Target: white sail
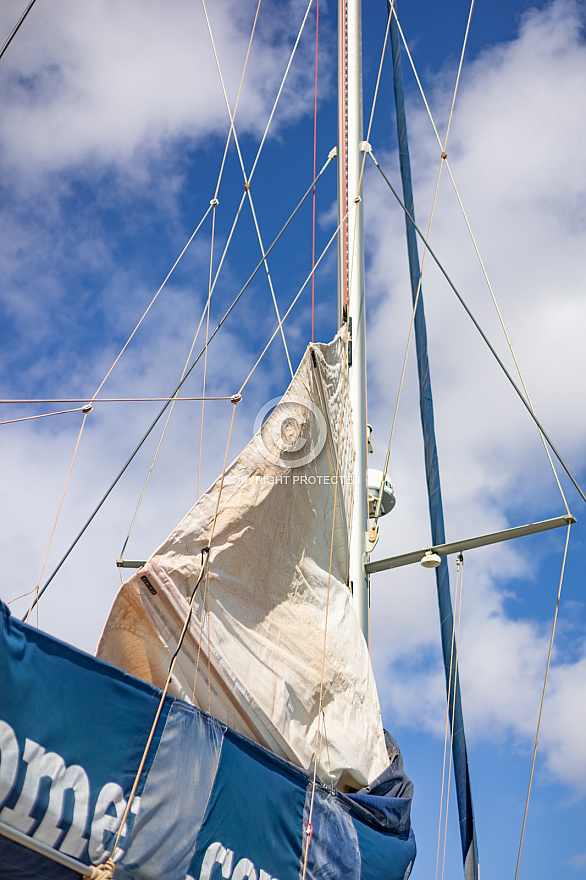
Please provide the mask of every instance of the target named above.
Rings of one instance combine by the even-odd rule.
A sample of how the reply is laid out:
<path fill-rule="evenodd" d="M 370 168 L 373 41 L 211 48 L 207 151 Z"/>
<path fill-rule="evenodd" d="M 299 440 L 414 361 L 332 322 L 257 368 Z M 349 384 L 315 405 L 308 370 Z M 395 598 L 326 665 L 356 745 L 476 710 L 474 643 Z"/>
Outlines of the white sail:
<path fill-rule="evenodd" d="M 388 762 L 377 695 L 368 652 L 356 618 L 348 586 L 348 532 L 351 519 L 353 458 L 351 417 L 344 367 L 345 340 L 341 332 L 330 345 L 311 345 L 280 404 L 221 479 L 208 490 L 146 564 L 123 585 L 113 605 L 98 648 L 98 657 L 162 687 L 205 559 L 205 548 L 209 546 L 209 570 L 199 583 L 191 621 L 174 670 L 170 692 L 196 704 L 236 730 L 308 771 L 314 764 L 321 692 L 322 719 L 316 771 L 321 779 L 341 787 L 361 788 L 385 770 Z"/>

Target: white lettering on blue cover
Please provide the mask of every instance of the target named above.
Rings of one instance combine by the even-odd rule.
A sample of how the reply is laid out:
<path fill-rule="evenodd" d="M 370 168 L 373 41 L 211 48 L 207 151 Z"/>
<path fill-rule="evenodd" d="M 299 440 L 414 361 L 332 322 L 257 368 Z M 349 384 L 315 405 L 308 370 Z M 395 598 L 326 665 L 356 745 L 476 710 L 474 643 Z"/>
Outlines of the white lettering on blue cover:
<path fill-rule="evenodd" d="M 71 791 L 74 797 L 72 822 L 58 850 L 79 859 L 88 845 L 89 856 L 94 865 L 104 860 L 110 855 L 104 841 L 104 835 L 116 833 L 127 803 L 121 786 L 112 782 L 106 783 L 99 793 L 91 825 L 89 844 L 86 838 L 86 830 L 90 816 L 90 780 L 84 768 L 78 765 L 67 766 L 61 756 L 54 752 L 47 752 L 43 746 L 27 738 L 22 756 L 26 769 L 22 787 L 15 805 L 0 810 L 0 820 L 28 835 L 37 820 L 34 814 L 43 778 L 50 781 L 49 800 L 44 814 L 32 837 L 54 848 L 63 832 L 61 826 L 66 791 Z M 15 732 L 7 722 L 0 720 L 0 808 L 4 805 L 14 790 L 17 781 L 20 758 L 20 750 Z M 140 805 L 140 797 L 135 797 L 131 811 L 134 820 Z M 115 861 L 120 859 L 125 849 L 119 845 L 113 857 Z M 232 863 L 230 858 L 228 874 L 224 877 L 230 877 Z M 127 834 L 126 824 L 120 840 Z"/>
<path fill-rule="evenodd" d="M 94 813 L 89 844 L 89 855 L 92 862 L 96 864 L 103 860 L 109 855 L 109 851 L 104 844 L 104 836 L 106 832 L 115 833 L 122 818 L 126 805 L 121 786 L 116 783 L 110 782 L 103 787 L 99 794 Z M 115 815 L 109 814 L 110 807 L 114 807 Z"/>
<path fill-rule="evenodd" d="M 70 789 L 74 795 L 74 806 L 72 823 L 61 845 L 58 850 L 78 859 L 86 848 L 87 840 L 84 835 L 89 809 L 90 785 L 88 777 L 84 769 L 78 765 L 67 767 L 61 758 L 61 763 L 51 786 L 48 808 L 42 820 L 33 837 L 52 847 L 56 845 L 62 830 L 59 826 L 62 817 L 65 792 Z"/>
<path fill-rule="evenodd" d="M 253 880 L 257 880 L 257 874 L 255 866 L 249 859 L 243 858 L 237 863 L 232 876 L 232 880 Z"/>
<path fill-rule="evenodd" d="M 203 859 L 199 880 L 209 880 L 213 868 L 216 863 L 220 864 L 222 876 L 227 880 L 230 878 L 232 871 L 232 864 L 234 855 L 233 851 L 226 848 L 218 841 L 209 845 Z"/>
<path fill-rule="evenodd" d="M 27 766 L 26 774 L 21 793 L 16 804 L 13 808 L 4 807 L 0 814 L 0 818 L 11 826 L 25 833 L 29 832 L 35 822 L 35 818 L 31 814 L 37 801 L 40 784 L 43 778 L 49 778 L 53 784 L 60 768 L 64 766 L 63 759 L 54 752 L 48 752 L 37 743 L 27 738 L 23 754 L 23 759 Z"/>
<path fill-rule="evenodd" d="M 215 864 L 220 864 L 222 877 L 226 880 L 257 880 L 257 869 L 253 862 L 246 858 L 239 859 L 232 873 L 234 852 L 217 841 L 208 846 L 202 862 L 199 880 L 210 880 Z M 260 880 L 275 880 L 269 873 L 260 869 Z M 188 874 L 184 880 L 195 880 L 192 876 Z"/>
<path fill-rule="evenodd" d="M 20 753 L 16 736 L 11 726 L 0 719 L 0 808 L 3 805 L 10 795 L 15 783 L 17 776 L 20 757 Z"/>

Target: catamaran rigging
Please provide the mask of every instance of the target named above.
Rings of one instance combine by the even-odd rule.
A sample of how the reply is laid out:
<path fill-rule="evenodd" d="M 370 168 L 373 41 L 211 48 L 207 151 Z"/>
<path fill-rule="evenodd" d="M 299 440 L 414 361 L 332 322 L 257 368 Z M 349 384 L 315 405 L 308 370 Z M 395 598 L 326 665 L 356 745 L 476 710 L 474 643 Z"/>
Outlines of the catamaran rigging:
<path fill-rule="evenodd" d="M 11 725 L 19 710 L 16 704 L 9 701 L 8 720 L 1 721 L 3 772 L 0 799 L 4 798 L 2 815 L 15 823 L 15 828 L 0 827 L 10 839 L 23 843 L 24 827 L 31 831 L 37 851 L 47 855 L 48 840 L 59 846 L 61 862 L 74 859 L 69 865 L 88 877 L 95 869 L 74 861 L 79 856 L 97 862 L 106 858 L 109 852 L 113 859 L 108 868 L 115 871 L 117 856 L 121 870 L 138 877 L 166 875 L 191 878 L 194 870 L 204 880 L 221 872 L 224 877 L 245 878 L 279 876 L 279 880 L 296 874 L 318 877 L 325 857 L 341 869 L 351 863 L 350 873 L 362 872 L 363 876 L 384 857 L 398 875 L 407 876 L 412 866 L 414 846 L 409 830 L 410 787 L 403 779 L 400 757 L 392 744 L 381 740 L 382 727 L 371 735 L 363 767 L 352 766 L 352 756 L 341 755 L 332 732 L 332 720 L 323 704 L 323 671 L 321 677 L 319 699 L 314 700 L 314 711 L 299 740 L 304 747 L 299 751 L 288 751 L 289 743 L 280 748 L 273 733 L 268 733 L 258 715 L 240 723 L 237 719 L 242 706 L 248 709 L 256 704 L 254 698 L 231 668 L 227 671 L 227 638 L 224 633 L 219 640 L 224 648 L 212 657 L 210 629 L 215 628 L 214 638 L 230 616 L 217 616 L 211 625 L 209 574 L 220 579 L 228 572 L 228 579 L 233 589 L 241 574 L 230 560 L 224 570 L 219 561 L 216 570 L 208 562 L 216 550 L 215 561 L 220 560 L 222 551 L 233 546 L 235 532 L 222 527 L 226 545 L 216 548 L 205 529 L 214 534 L 221 503 L 229 505 L 237 493 L 225 492 L 224 478 L 235 471 L 224 468 L 220 482 L 205 495 L 188 528 L 182 523 L 158 553 L 130 581 L 143 609 L 152 610 L 154 597 L 162 598 L 167 588 L 177 601 L 174 613 L 183 600 L 188 600 L 189 616 L 185 615 L 185 602 L 179 609 L 180 636 L 169 625 L 169 604 L 158 615 L 167 636 L 156 642 L 162 633 L 150 622 L 128 652 L 130 665 L 136 661 L 137 655 L 149 640 L 160 652 L 159 668 L 153 673 L 156 662 L 142 654 L 138 660 L 150 667 L 143 677 L 160 686 L 174 673 L 171 692 L 180 698 L 189 697 L 189 690 L 194 677 L 192 699 L 195 694 L 199 665 L 202 670 L 198 703 L 203 709 L 211 707 L 213 694 L 215 714 L 223 724 L 218 725 L 197 711 L 178 705 L 179 701 L 166 697 L 159 701 L 157 711 L 161 713 L 163 732 L 152 727 L 156 756 L 151 755 L 148 746 L 143 752 L 144 767 L 134 779 L 134 794 L 128 795 L 128 781 L 136 764 L 131 760 L 114 762 L 108 767 L 111 777 L 85 765 L 81 759 L 74 759 L 51 741 L 54 731 L 33 730 L 33 720 L 27 716 L 26 723 L 32 724 L 23 747 L 21 732 Z M 365 377 L 364 261 L 362 250 L 362 179 L 365 154 L 372 155 L 369 145 L 362 141 L 361 120 L 362 114 L 360 80 L 360 5 L 352 0 L 340 5 L 341 32 L 339 73 L 341 117 L 338 153 L 340 200 L 339 225 L 339 278 L 338 316 L 342 332 L 330 348 L 313 346 L 309 349 L 301 372 L 303 385 L 307 386 L 316 370 L 323 377 L 332 365 L 330 351 L 336 349 L 341 370 L 337 377 L 339 398 L 348 374 L 354 419 L 354 441 L 357 465 L 351 479 L 356 489 L 349 566 L 346 573 L 347 549 L 337 535 L 336 587 L 339 604 L 332 600 L 341 618 L 349 617 L 350 598 L 345 583 L 349 583 L 364 639 L 368 642 L 368 575 L 379 567 L 377 563 L 366 561 L 365 554 L 373 548 L 368 531 L 367 430 L 366 426 Z M 232 807 L 222 800 L 218 787 L 229 786 L 227 766 L 240 767 L 248 761 L 260 775 L 266 770 L 267 787 L 278 775 L 283 785 L 277 785 L 279 797 L 289 799 L 294 805 L 295 821 L 288 825 L 286 817 L 282 819 L 289 840 L 295 839 L 293 851 L 302 855 L 301 866 L 292 859 L 270 864 L 275 855 L 257 856 L 263 842 L 239 839 L 235 842 L 223 837 L 202 803 L 185 792 L 185 813 L 196 817 L 195 823 L 204 840 L 201 844 L 185 826 L 185 817 L 177 819 L 185 837 L 179 838 L 174 830 L 166 846 L 160 831 L 155 843 L 145 844 L 144 830 L 151 831 L 154 813 L 164 804 L 166 809 L 174 810 L 165 777 L 180 787 L 181 781 L 168 756 L 179 743 L 188 750 L 193 743 L 182 734 L 189 729 L 203 743 L 201 754 L 188 753 L 199 774 L 204 759 L 215 769 L 216 777 L 196 780 L 206 798 L 219 801 L 219 813 Z M 142 704 L 138 713 L 140 729 L 132 727 L 132 734 L 140 744 L 137 753 L 144 745 L 144 730 L 148 728 L 157 702 L 157 692 L 147 686 L 130 686 L 124 675 L 105 671 L 99 664 L 93 666 L 77 654 L 56 649 L 50 642 L 18 625 L 5 614 L 3 619 L 6 641 L 6 655 L 12 662 L 20 651 L 30 659 L 36 652 L 47 659 L 47 667 L 57 679 L 66 675 L 65 669 L 71 667 L 74 680 L 86 670 L 106 701 L 115 703 L 117 694 L 124 693 L 129 699 Z M 327 484 L 329 494 L 321 495 L 319 503 L 307 492 L 303 497 L 313 516 L 322 504 L 326 512 L 338 509 L 338 529 L 349 515 L 343 491 L 337 478 L 339 466 L 335 437 L 351 433 L 347 424 L 342 432 L 334 417 L 328 423 L 329 470 L 304 474 L 307 488 L 312 477 L 322 489 Z M 254 516 L 264 503 L 279 509 L 283 522 L 295 505 L 275 501 L 274 486 L 287 486 L 287 479 L 262 471 L 263 463 L 255 462 L 253 469 L 254 476 L 274 479 L 265 496 L 256 493 L 255 504 L 247 504 L 247 523 L 241 531 L 261 529 Z M 317 565 L 315 555 L 298 548 L 294 551 L 302 561 L 293 565 L 294 573 L 283 574 L 284 582 L 295 584 L 295 599 L 303 588 L 295 579 L 300 571 L 306 585 L 312 586 L 316 568 L 320 570 L 320 583 L 328 582 L 328 593 L 332 576 L 332 558 L 327 567 L 323 559 Z M 194 665 L 189 669 L 176 662 L 188 640 L 184 638 L 190 629 L 192 608 L 201 597 L 200 614 L 208 619 L 208 631 L 200 624 L 198 638 L 187 647 L 183 659 L 196 656 Z M 376 713 L 376 702 L 367 686 L 369 664 L 364 662 L 364 678 L 343 684 L 342 690 L 368 696 L 370 709 L 356 708 L 356 717 L 367 716 L 371 722 Z M 282 231 L 266 251 L 260 241 L 262 257 L 255 270 L 205 344 L 201 354 L 207 352 L 209 344 L 240 298 L 256 272 L 263 267 L 268 271 L 267 258 L 281 235 Z M 306 771 L 313 769 L 313 776 L 308 786 L 307 777 L 287 765 L 250 746 L 247 740 L 254 740 Z M 24 675 L 21 682 L 22 690 L 28 690 L 37 707 L 43 702 L 42 688 L 50 683 L 51 675 L 34 684 Z M 78 813 L 78 803 L 86 805 L 85 824 L 81 829 L 75 825 L 75 815 L 67 826 L 72 799 Z M 84 780 L 91 775 L 94 789 L 94 773 L 98 773 L 97 800 L 84 799 Z M 443 556 L 451 551 L 434 526 L 432 550 Z M 274 627 L 274 610 L 285 611 L 281 594 L 262 623 L 270 629 Z M 305 406 L 317 406 L 323 417 L 327 416 L 328 408 L 323 390 Z M 470 856 L 464 851 L 467 876 L 476 876 L 475 845 Z M 367 662 L 363 644 L 352 637 L 344 639 L 356 648 L 349 652 Z M 377 853 L 377 832 L 394 834 L 392 846 L 381 846 Z M 413 231 L 413 207 L 409 199 L 405 198 L 408 230 Z M 236 808 L 237 821 L 244 825 L 247 805 L 244 799 Z M 226 630 L 237 628 L 246 612 L 241 609 L 229 622 Z M 35 598 L 36 603 L 69 554 L 69 550 Z M 47 804 L 41 798 L 31 806 L 31 793 L 36 785 L 37 795 L 44 787 Z M 448 693 L 457 691 L 452 667 L 447 673 Z M 333 150 L 328 161 L 291 216 L 295 214 L 335 154 Z M 165 410 L 165 406 L 122 470 L 121 475 Z M 454 626 L 446 613 L 441 618 L 447 622 L 447 639 L 453 642 Z M 334 703 L 333 691 L 328 682 L 325 692 L 328 711 Z M 80 538 L 115 485 L 115 481 L 74 543 Z M 176 546 L 182 541 L 190 546 L 190 552 L 181 558 Z M 320 761 L 318 754 L 320 744 L 331 748 L 326 760 Z M 233 716 L 235 690 L 245 697 Z M 348 790 L 343 795 L 337 796 L 327 787 L 335 784 Z M 246 740 L 224 728 L 227 722 L 241 731 Z M 113 782 L 117 767 L 124 767 L 124 780 Z M 283 322 L 275 300 L 278 322 L 276 333 L 281 332 Z M 104 734 L 114 753 L 122 747 Z M 243 582 L 248 589 L 255 579 L 250 572 Z M 391 797 L 383 808 L 377 800 L 390 793 Z M 232 679 L 232 688 L 220 695 L 227 679 Z M 370 797 L 375 797 L 380 815 L 375 815 Z M 185 582 L 183 591 L 172 581 L 176 577 Z M 294 703 L 298 696 L 292 687 L 288 701 Z M 202 509 L 209 514 L 215 503 L 216 509 L 214 515 L 202 518 Z M 119 630 L 131 630 L 127 616 Z M 219 592 L 211 599 L 219 605 L 223 602 Z M 556 524 L 568 524 L 573 518 L 568 515 Z M 267 797 L 271 809 L 276 809 L 277 800 Z M 173 846 L 182 852 L 173 863 Z M 117 665 L 125 666 L 127 662 L 111 655 Z M 275 702 L 275 683 L 267 688 Z M 271 546 L 271 536 L 264 536 L 264 547 Z M 172 396 L 164 401 L 175 399 L 186 375 Z M 120 567 L 132 567 L 128 560 L 120 560 Z M 356 861 L 356 849 L 362 854 L 362 865 Z M 58 659 L 53 666 L 49 661 L 52 651 Z M 47 808 L 43 817 L 32 815 L 36 809 L 39 815 L 43 807 Z M 480 539 L 471 539 L 468 546 L 477 546 Z M 109 723 L 117 713 L 108 714 L 104 717 Z M 284 674 L 277 673 L 276 680 L 286 681 Z M 246 472 L 244 483 L 251 480 L 251 471 Z M 395 813 L 394 819 L 389 813 L 390 800 Z M 257 565 L 259 580 L 266 577 Z M 198 531 L 191 528 L 199 516 Z M 5 666 L 6 677 L 11 676 L 10 666 Z M 66 700 L 63 687 L 59 692 L 61 699 Z M 190 364 L 189 373 L 198 361 L 199 357 Z M 269 430 L 272 423 L 270 417 L 264 430 Z M 392 767 L 384 770 L 388 758 Z M 343 833 L 337 836 L 336 823 Z M 335 525 L 332 529 L 332 542 L 336 533 Z M 315 527 L 311 530 L 313 535 L 320 530 Z M 328 595 L 326 614 L 330 611 Z M 399 564 L 398 557 L 389 562 Z M 267 653 L 263 646 L 258 654 Z M 64 834 L 55 833 L 59 826 Z M 301 503 L 301 492 L 295 502 Z M 229 398 L 236 404 L 236 395 Z M 299 646 L 306 649 L 299 637 Z M 290 656 L 285 665 L 292 665 Z M 230 128 L 234 127 L 233 113 Z M 98 725 L 100 732 L 106 727 Z"/>

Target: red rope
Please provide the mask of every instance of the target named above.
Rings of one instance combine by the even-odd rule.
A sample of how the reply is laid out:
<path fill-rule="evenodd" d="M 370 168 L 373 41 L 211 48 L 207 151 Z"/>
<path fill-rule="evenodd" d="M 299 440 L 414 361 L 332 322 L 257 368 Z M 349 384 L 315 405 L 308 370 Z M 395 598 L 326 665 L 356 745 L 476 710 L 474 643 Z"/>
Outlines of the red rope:
<path fill-rule="evenodd" d="M 317 133 L 317 87 L 318 65 L 318 44 L 319 22 L 319 0 L 317 0 L 316 7 L 316 26 L 315 49 L 315 70 L 314 93 L 314 133 L 313 156 L 313 178 L 315 181 L 316 173 Z M 313 190 L 313 209 L 312 248 L 312 308 L 311 331 L 311 341 L 314 342 L 314 323 L 315 301 L 315 243 L 316 221 L 316 188 L 314 183 Z"/>

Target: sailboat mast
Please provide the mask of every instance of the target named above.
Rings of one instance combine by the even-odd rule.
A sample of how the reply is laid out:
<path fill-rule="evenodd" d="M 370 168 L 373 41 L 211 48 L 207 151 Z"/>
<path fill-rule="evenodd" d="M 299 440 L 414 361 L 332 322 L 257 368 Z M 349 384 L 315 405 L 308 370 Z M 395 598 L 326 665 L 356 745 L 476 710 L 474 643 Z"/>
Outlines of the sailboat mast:
<path fill-rule="evenodd" d="M 350 581 L 355 609 L 365 638 L 368 643 L 368 617 L 369 595 L 368 577 L 365 571 L 365 538 L 368 527 L 366 393 L 366 341 L 365 334 L 362 184 L 361 176 L 362 110 L 361 0 L 339 0 L 338 53 L 338 218 L 340 226 L 338 250 L 338 322 L 340 327 L 347 319 L 351 338 L 349 362 L 349 391 L 352 410 L 355 449 L 356 455 L 353 478 L 354 500 L 350 546 Z"/>

